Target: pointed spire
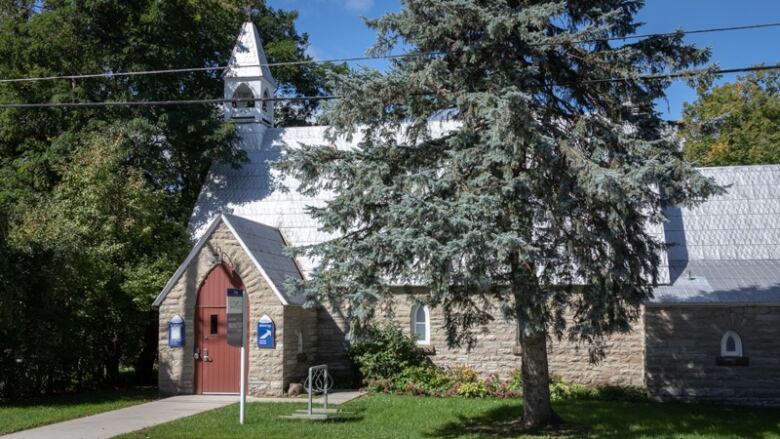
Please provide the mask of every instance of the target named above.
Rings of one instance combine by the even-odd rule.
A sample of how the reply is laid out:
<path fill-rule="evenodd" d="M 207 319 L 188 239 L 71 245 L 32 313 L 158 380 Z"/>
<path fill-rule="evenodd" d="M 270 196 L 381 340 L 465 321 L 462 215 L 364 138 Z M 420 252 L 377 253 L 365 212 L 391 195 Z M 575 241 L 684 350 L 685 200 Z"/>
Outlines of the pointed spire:
<path fill-rule="evenodd" d="M 235 46 L 234 46 L 228 66 L 223 75 L 226 78 L 264 78 L 275 87 L 276 83 L 271 74 L 265 54 L 259 32 L 254 23 L 248 21 L 243 24 Z"/>

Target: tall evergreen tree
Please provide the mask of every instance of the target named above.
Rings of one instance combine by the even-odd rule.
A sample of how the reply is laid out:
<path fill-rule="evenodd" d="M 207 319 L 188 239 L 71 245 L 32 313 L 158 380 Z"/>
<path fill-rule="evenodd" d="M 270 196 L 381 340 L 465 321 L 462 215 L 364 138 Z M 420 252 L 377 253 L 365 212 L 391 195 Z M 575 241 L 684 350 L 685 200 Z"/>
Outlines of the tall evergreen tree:
<path fill-rule="evenodd" d="M 402 41 L 423 55 L 395 61 L 386 73 L 363 71 L 335 78 L 334 91 L 341 98 L 326 109 L 324 118 L 331 126 L 330 136 L 359 136 L 357 148 L 342 151 L 323 144 L 291 149 L 279 168 L 298 178 L 305 194 L 332 191 L 335 195 L 325 207 L 309 209 L 325 230 L 341 237 L 295 251 L 319 258 L 319 271 L 295 286 L 312 300 L 329 300 L 345 306 L 357 330 L 373 316 L 375 307 L 392 292 L 389 285 L 411 283 L 427 286 L 423 301 L 443 309 L 450 345 L 471 344 L 477 329 L 495 318 L 488 309 L 498 303 L 506 318 L 516 320 L 522 349 L 523 420 L 531 428 L 555 421 L 549 398 L 547 336 L 566 336 L 592 345 L 610 333 L 629 331 L 658 278 L 661 244 L 647 231 L 647 224 L 664 221 L 663 206 L 698 202 L 718 189 L 688 164 L 652 104 L 663 95 L 669 81 L 640 79 L 640 74 L 676 71 L 705 63 L 709 53 L 684 43 L 680 35 L 613 44 L 606 38 L 628 36 L 639 27 L 634 18 L 643 0 L 404 0 L 402 10 L 368 23 L 379 35 L 374 52 L 383 55 Z M 430 125 L 447 114 L 458 124 L 442 136 L 431 136 Z M 625 81 L 597 81 L 613 77 L 627 77 Z"/>

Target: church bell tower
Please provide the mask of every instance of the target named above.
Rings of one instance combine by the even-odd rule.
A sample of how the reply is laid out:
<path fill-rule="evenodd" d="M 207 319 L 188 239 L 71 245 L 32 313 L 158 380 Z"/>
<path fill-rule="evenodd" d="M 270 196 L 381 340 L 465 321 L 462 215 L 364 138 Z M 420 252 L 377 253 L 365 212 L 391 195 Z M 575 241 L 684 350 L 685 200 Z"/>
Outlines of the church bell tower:
<path fill-rule="evenodd" d="M 252 22 L 246 22 L 242 26 L 236 45 L 233 49 L 228 67 L 223 73 L 224 85 L 224 97 L 230 101 L 225 103 L 225 116 L 227 120 L 239 123 L 259 123 L 270 127 L 274 126 L 274 102 L 261 100 L 274 97 L 276 82 L 271 74 L 258 30 Z"/>

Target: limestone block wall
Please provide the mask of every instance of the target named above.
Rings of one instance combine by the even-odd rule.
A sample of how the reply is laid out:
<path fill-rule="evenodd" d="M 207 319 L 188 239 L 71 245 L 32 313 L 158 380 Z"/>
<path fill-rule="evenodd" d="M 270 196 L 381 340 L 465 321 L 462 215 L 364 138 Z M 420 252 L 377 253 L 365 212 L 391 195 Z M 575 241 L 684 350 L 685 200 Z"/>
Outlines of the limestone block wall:
<path fill-rule="evenodd" d="M 327 364 L 335 380 L 335 388 L 342 388 L 349 387 L 355 384 L 355 372 L 352 364 L 346 356 L 346 337 L 349 330 L 349 325 L 342 311 L 334 308 L 327 302 L 320 305 L 317 309 L 317 347 L 314 364 Z"/>
<path fill-rule="evenodd" d="M 291 382 L 303 383 L 308 371 L 308 367 L 312 366 L 316 357 L 318 336 L 317 329 L 317 308 L 306 309 L 300 306 L 287 306 L 284 310 L 284 374 L 283 378 L 285 391 Z"/>
<path fill-rule="evenodd" d="M 662 306 L 654 305 L 646 308 L 646 330 L 647 334 L 646 357 L 646 381 L 649 393 L 657 400 L 691 400 L 743 404 L 780 405 L 780 306 L 757 305 L 749 306 L 690 305 L 684 306 Z M 716 359 L 720 354 L 722 336 L 727 330 L 732 330 L 741 336 L 744 356 L 748 357 L 749 366 L 717 366 Z"/>
<path fill-rule="evenodd" d="M 635 328 L 630 334 L 620 334 L 609 338 L 604 345 L 606 356 L 599 364 L 590 364 L 587 346 L 580 346 L 565 340 L 559 341 L 554 338 L 549 341 L 549 356 L 550 372 L 567 381 L 586 384 L 643 385 L 644 367 L 644 342 L 643 321 L 635 323 Z M 438 366 L 447 367 L 465 365 L 474 367 L 483 375 L 496 374 L 505 378 L 521 366 L 522 355 L 516 341 L 517 335 L 515 323 L 504 320 L 498 311 L 494 311 L 495 321 L 478 332 L 476 345 L 469 352 L 464 348 L 451 348 L 447 346 L 443 311 L 434 307 L 430 311 L 431 333 L 430 345 L 436 352 L 430 357 Z M 414 306 L 414 297 L 410 295 L 398 295 L 392 306 L 392 315 L 385 318 L 393 318 L 406 333 L 411 333 L 412 310 Z"/>
<path fill-rule="evenodd" d="M 220 224 L 196 256 L 187 267 L 159 308 L 159 388 L 161 395 L 194 393 L 194 316 L 199 286 L 213 267 L 215 258 L 219 255 L 236 269 L 248 294 L 249 306 L 249 349 L 248 353 L 249 369 L 248 389 L 250 394 L 261 395 L 279 395 L 283 392 L 284 307 L 225 224 Z M 277 328 L 277 348 L 261 350 L 257 348 L 256 322 L 264 313 L 273 319 Z M 181 348 L 169 348 L 167 337 L 168 322 L 176 314 L 181 315 L 185 322 L 185 346 Z"/>
<path fill-rule="evenodd" d="M 590 362 L 588 345 L 568 341 L 565 337 L 560 341 L 556 339 L 548 340 L 548 358 L 551 373 L 558 375 L 567 381 L 591 385 L 605 384 L 627 386 L 644 386 L 645 343 L 644 316 L 634 323 L 630 332 L 621 334 L 614 334 L 604 340 L 601 347 L 606 355 L 594 364 Z"/>

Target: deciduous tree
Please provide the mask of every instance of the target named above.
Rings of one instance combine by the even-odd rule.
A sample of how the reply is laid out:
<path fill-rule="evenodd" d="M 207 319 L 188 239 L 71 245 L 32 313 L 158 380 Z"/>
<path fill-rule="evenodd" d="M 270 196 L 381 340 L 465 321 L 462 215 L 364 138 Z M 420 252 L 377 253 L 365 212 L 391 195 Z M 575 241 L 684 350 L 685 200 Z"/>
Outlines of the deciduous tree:
<path fill-rule="evenodd" d="M 695 161 L 703 166 L 752 165 L 757 164 L 780 164 L 780 74 L 763 72 L 745 76 L 733 83 L 728 83 L 708 89 L 701 89 L 697 101 L 685 106 L 680 134 L 683 140 L 686 159 Z"/>
<path fill-rule="evenodd" d="M 0 110 L 0 338 L 0 397 L 47 391 L 59 391 L 97 384 L 117 385 L 120 365 L 134 365 L 141 378 L 149 380 L 156 355 L 157 322 L 150 303 L 190 246 L 185 228 L 207 170 L 214 159 L 240 165 L 245 155 L 234 145 L 233 128 L 223 121 L 217 105 L 185 105 L 161 107 L 115 107 Z M 240 24 L 247 19 L 244 0 L 16 0 L 0 4 L 0 79 L 221 66 L 228 62 Z M 219 70 L 204 72 L 12 83 L 0 83 L 0 103 L 172 100 L 222 97 L 223 85 Z M 308 38 L 295 29 L 296 14 L 259 4 L 250 12 L 262 35 L 269 61 L 305 61 Z M 324 94 L 324 72 L 336 66 L 305 64 L 272 70 L 284 95 Z M 287 108 L 281 103 L 279 123 L 304 124 L 316 116 L 317 102 Z"/>

